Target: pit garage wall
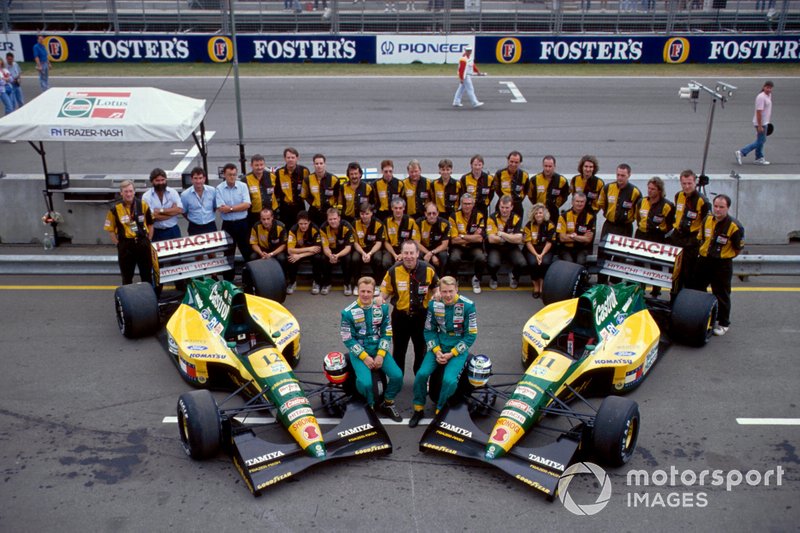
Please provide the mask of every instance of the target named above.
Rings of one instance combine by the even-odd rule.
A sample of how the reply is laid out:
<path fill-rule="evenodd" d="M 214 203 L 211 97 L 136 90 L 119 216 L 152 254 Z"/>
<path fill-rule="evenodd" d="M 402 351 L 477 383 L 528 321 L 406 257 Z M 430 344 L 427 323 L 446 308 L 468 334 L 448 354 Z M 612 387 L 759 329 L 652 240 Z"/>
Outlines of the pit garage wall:
<path fill-rule="evenodd" d="M 790 63 L 800 61 L 800 39 L 796 36 L 717 35 L 657 36 L 512 36 L 434 35 L 237 35 L 239 62 L 277 63 L 282 62 L 311 62 L 400 64 L 423 63 L 456 63 L 467 45 L 475 46 L 476 61 L 481 64 L 502 63 L 628 63 L 670 64 L 689 63 Z M 46 36 L 45 43 L 53 62 L 229 62 L 232 57 L 232 42 L 228 36 L 195 34 L 177 36 L 161 34 L 134 35 L 51 34 Z M 31 60 L 36 34 L 0 34 L 0 49 L 15 52 L 18 61 Z"/>
<path fill-rule="evenodd" d="M 739 219 L 746 228 L 746 241 L 751 244 L 787 244 L 791 235 L 800 235 L 800 212 L 796 208 L 796 199 L 800 181 L 796 176 L 743 176 L 738 180 L 722 175 L 712 175 L 707 191 L 709 198 L 721 193 L 729 195 L 733 200 L 731 214 Z M 40 175 L 6 177 L 0 180 L 0 198 L 13 198 L 15 202 L 7 202 L 4 208 L 4 216 L 0 218 L 0 242 L 19 244 L 40 243 L 45 231 L 51 229 L 42 224 L 40 218 L 46 210 L 42 194 L 44 180 Z M 64 216 L 64 222 L 58 229 L 73 237 L 73 244 L 110 244 L 109 236 L 101 229 L 110 203 L 65 202 L 63 193 L 88 188 L 105 188 L 114 192 L 117 188 L 110 180 L 86 179 L 71 175 L 70 188 L 53 194 L 55 209 Z M 668 197 L 672 198 L 679 189 L 678 176 L 664 177 Z M 138 192 L 144 191 L 147 176 L 119 176 L 119 178 L 135 178 Z M 635 178 L 631 181 L 642 190 L 646 190 L 646 178 Z M 606 182 L 614 180 L 613 175 L 600 175 Z M 169 181 L 170 186 L 180 189 L 179 181 Z M 180 223 L 185 233 L 185 220 Z M 216 185 L 219 180 L 212 180 L 211 184 Z M 775 213 L 783 213 L 779 218 Z"/>

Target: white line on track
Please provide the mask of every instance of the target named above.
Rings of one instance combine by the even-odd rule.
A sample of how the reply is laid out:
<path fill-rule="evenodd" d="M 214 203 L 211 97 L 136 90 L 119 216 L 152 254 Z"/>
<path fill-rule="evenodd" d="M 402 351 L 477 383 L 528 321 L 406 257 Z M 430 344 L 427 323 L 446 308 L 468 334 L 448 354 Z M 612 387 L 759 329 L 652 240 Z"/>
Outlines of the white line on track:
<path fill-rule="evenodd" d="M 183 173 L 190 164 L 199 153 L 199 149 L 196 144 L 193 143 L 191 148 L 182 159 L 171 172 L 178 174 Z M 214 135 L 215 131 L 210 130 L 205 132 L 205 142 L 208 143 Z"/>
<path fill-rule="evenodd" d="M 739 425 L 800 425 L 800 418 L 737 418 L 736 420 Z"/>
<path fill-rule="evenodd" d="M 508 81 L 501 81 L 498 83 L 506 85 L 511 93 L 515 98 L 509 101 L 512 103 L 526 103 L 527 101 L 519 90 L 514 82 Z"/>
<path fill-rule="evenodd" d="M 244 420 L 246 425 L 267 424 L 276 422 L 275 418 L 269 417 L 248 417 L 244 419 L 240 417 L 235 418 L 240 421 Z M 342 420 L 338 418 L 317 418 L 317 422 L 321 425 L 338 425 Z M 403 419 L 402 421 L 398 422 L 388 419 L 381 418 L 380 421 L 385 426 L 389 426 L 394 425 L 398 426 L 403 425 L 407 425 L 409 419 Z M 162 420 L 162 424 L 177 424 L 178 421 L 177 416 L 165 416 Z M 425 418 L 420 421 L 420 425 L 428 425 L 433 419 Z"/>
<path fill-rule="evenodd" d="M 361 76 L 348 74 L 346 75 L 332 75 L 328 76 L 316 75 L 312 76 L 296 75 L 284 75 L 278 77 L 281 79 L 325 79 L 346 78 L 350 80 L 355 79 L 451 79 L 450 74 L 421 76 L 415 75 L 375 75 Z M 613 80 L 622 79 L 650 79 L 657 80 L 670 79 L 685 80 L 692 77 L 687 75 L 665 76 L 631 76 L 627 75 L 613 76 L 591 76 L 531 75 L 520 75 L 513 78 L 526 79 L 549 79 L 553 78 L 564 79 L 609 79 Z M 186 76 L 176 75 L 174 76 L 146 76 L 147 80 L 160 79 L 166 80 L 175 79 L 223 79 L 227 76 Z M 145 76 L 91 76 L 91 80 L 104 79 L 121 79 L 144 80 Z M 726 79 L 748 79 L 763 80 L 764 76 L 737 76 L 733 77 L 725 76 Z M 85 79 L 90 76 L 51 76 L 50 79 Z M 248 76 L 240 76 L 240 79 L 263 79 L 278 78 L 277 76 Z M 796 76 L 773 76 L 769 79 L 791 80 L 800 78 Z"/>

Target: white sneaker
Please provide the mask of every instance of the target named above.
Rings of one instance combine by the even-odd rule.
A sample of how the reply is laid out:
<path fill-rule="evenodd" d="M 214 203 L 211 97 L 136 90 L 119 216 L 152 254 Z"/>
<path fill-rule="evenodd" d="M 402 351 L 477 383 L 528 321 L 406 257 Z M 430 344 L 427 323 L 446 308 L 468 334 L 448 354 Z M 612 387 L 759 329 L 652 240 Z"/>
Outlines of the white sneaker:
<path fill-rule="evenodd" d="M 352 294 L 352 289 L 350 285 L 344 285 L 344 295 L 347 296 L 351 296 Z"/>
<path fill-rule="evenodd" d="M 472 283 L 473 293 L 477 294 L 481 294 L 481 290 L 480 281 L 477 276 L 473 276 L 472 279 Z"/>
<path fill-rule="evenodd" d="M 765 166 L 770 164 L 770 162 L 766 160 L 763 157 L 755 160 L 755 164 Z"/>
<path fill-rule="evenodd" d="M 716 336 L 724 336 L 727 332 L 729 330 L 729 326 L 722 326 L 718 325 L 713 328 L 713 334 Z"/>
<path fill-rule="evenodd" d="M 463 104 L 461 103 L 457 103 L 455 102 L 451 105 L 454 107 L 463 107 Z"/>
<path fill-rule="evenodd" d="M 287 285 L 286 290 L 286 294 L 290 295 L 294 293 L 296 289 L 296 282 L 294 282 Z"/>
<path fill-rule="evenodd" d="M 498 285 L 498 284 L 497 280 L 493 279 L 490 279 L 489 285 L 490 289 L 495 290 L 497 289 Z"/>
<path fill-rule="evenodd" d="M 312 285 L 311 294 L 314 295 L 318 295 L 320 292 L 320 287 L 315 281 Z"/>
<path fill-rule="evenodd" d="M 326 285 L 321 288 L 320 293 L 322 295 L 328 295 L 330 291 L 331 286 L 330 285 Z"/>
<path fill-rule="evenodd" d="M 518 281 L 514 275 L 513 274 L 509 274 L 509 288 L 514 289 L 518 288 Z"/>
<path fill-rule="evenodd" d="M 740 150 L 736 150 L 735 155 L 738 165 L 742 165 L 743 163 L 742 158 L 743 156 Z"/>
<path fill-rule="evenodd" d="M 474 108 L 478 108 L 484 105 L 484 103 L 482 102 L 478 102 L 472 107 Z"/>

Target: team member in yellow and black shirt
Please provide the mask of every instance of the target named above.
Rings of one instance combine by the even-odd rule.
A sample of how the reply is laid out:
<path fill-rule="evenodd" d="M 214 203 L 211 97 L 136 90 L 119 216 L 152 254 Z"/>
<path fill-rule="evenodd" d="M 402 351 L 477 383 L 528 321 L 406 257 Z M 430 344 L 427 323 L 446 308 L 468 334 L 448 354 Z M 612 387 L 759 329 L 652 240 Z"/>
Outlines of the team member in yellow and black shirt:
<path fill-rule="evenodd" d="M 488 252 L 488 269 L 491 277 L 490 284 L 490 289 L 496 289 L 498 281 L 497 274 L 504 258 L 511 264 L 512 269 L 509 279 L 511 288 L 517 288 L 519 279 L 527 263 L 519 247 L 523 243 L 522 218 L 512 212 L 513 202 L 510 196 L 502 196 L 498 202 L 498 210 L 487 219 L 486 232 L 486 245 Z"/>
<path fill-rule="evenodd" d="M 676 246 L 680 246 L 683 250 L 681 271 L 679 277 L 679 285 L 676 290 L 683 286 L 689 286 L 694 276 L 694 270 L 699 253 L 699 242 L 698 237 L 704 221 L 710 210 L 710 202 L 697 188 L 697 177 L 693 171 L 686 169 L 680 175 L 680 182 L 681 190 L 675 196 L 675 212 L 674 229 L 669 239 L 669 243 Z"/>
<path fill-rule="evenodd" d="M 325 295 L 329 293 L 331 282 L 331 276 L 334 265 L 341 264 L 344 295 L 348 296 L 352 295 L 354 282 L 351 267 L 351 253 L 354 241 L 354 231 L 352 226 L 347 222 L 341 219 L 338 209 L 334 207 L 327 211 L 327 221 L 320 229 L 320 237 L 323 248 L 322 277 L 322 283 L 321 294 Z"/>
<path fill-rule="evenodd" d="M 602 189 L 598 204 L 606 219 L 601 230 L 601 238 L 610 233 L 629 237 L 633 235 L 633 225 L 641 198 L 641 193 L 638 188 L 629 183 L 632 168 L 623 162 L 617 168 L 615 182 L 607 184 Z"/>
<path fill-rule="evenodd" d="M 565 177 L 555 172 L 556 166 L 556 159 L 553 155 L 548 155 L 543 158 L 542 163 L 543 170 L 529 180 L 527 195 L 532 204 L 541 203 L 545 205 L 549 212 L 551 220 L 557 220 L 560 214 L 559 209 L 566 201 L 569 195 L 569 186 Z"/>
<path fill-rule="evenodd" d="M 443 276 L 446 271 L 449 258 L 448 250 L 449 246 L 451 229 L 448 220 L 439 216 L 439 212 L 435 203 L 429 200 L 425 207 L 425 216 L 420 218 L 417 222 L 420 234 L 420 241 L 419 246 L 423 260 L 433 265 L 439 275 Z"/>
<path fill-rule="evenodd" d="M 372 193 L 372 189 L 370 185 L 362 181 L 363 172 L 362 168 L 358 162 L 350 162 L 347 168 L 348 183 L 341 187 L 339 203 L 343 219 L 353 224 L 358 216 L 358 210 L 363 201 L 369 201 Z"/>
<path fill-rule="evenodd" d="M 597 176 L 599 169 L 599 164 L 597 158 L 592 155 L 584 155 L 579 162 L 578 167 L 578 174 L 571 179 L 570 186 L 570 193 L 574 194 L 579 192 L 585 194 L 587 199 L 587 204 L 586 209 L 594 216 L 599 210 L 599 200 L 601 191 L 605 185 L 604 181 Z"/>
<path fill-rule="evenodd" d="M 429 179 L 421 174 L 421 166 L 419 160 L 411 160 L 407 166 L 407 178 L 402 181 L 403 189 L 403 193 L 406 203 L 406 213 L 413 219 L 418 218 L 424 214 L 424 205 L 432 196 Z"/>
<path fill-rule="evenodd" d="M 673 228 L 675 213 L 674 204 L 665 198 L 664 184 L 660 177 L 651 177 L 647 184 L 647 195 L 642 198 L 637 214 L 635 237 L 653 242 L 666 243 L 666 234 Z M 657 297 L 661 291 L 659 287 L 653 286 L 652 295 Z"/>
<path fill-rule="evenodd" d="M 110 209 L 105 220 L 104 230 L 109 232 L 112 242 L 117 246 L 119 266 L 123 285 L 132 284 L 135 270 L 137 265 L 142 282 L 147 283 L 152 283 L 152 264 L 150 243 L 153 233 L 153 217 L 149 206 L 135 195 L 134 183 L 130 180 L 124 180 L 120 185 L 121 200 Z"/>
<path fill-rule="evenodd" d="M 486 267 L 487 261 L 483 245 L 485 234 L 485 220 L 482 214 L 474 209 L 475 200 L 469 193 L 461 196 L 461 208 L 449 222 L 451 230 L 449 269 L 453 276 L 457 278 L 462 264 L 465 260 L 474 262 L 474 274 L 471 281 L 474 293 L 479 294 L 481 290 L 480 281 Z"/>
<path fill-rule="evenodd" d="M 512 197 L 514 205 L 513 212 L 522 218 L 523 215 L 523 202 L 528 186 L 529 177 L 527 173 L 519 168 L 523 159 L 521 153 L 517 151 L 511 151 L 507 158 L 507 167 L 496 172 L 494 178 L 494 185 L 495 191 L 500 197 L 507 195 Z"/>
<path fill-rule="evenodd" d="M 401 260 L 401 247 L 403 242 L 407 240 L 411 240 L 419 242 L 419 229 L 414 219 L 405 213 L 406 206 L 405 201 L 401 198 L 397 198 L 391 202 L 392 216 L 386 219 L 384 223 L 384 244 L 387 254 L 393 263 L 397 262 Z"/>
<path fill-rule="evenodd" d="M 279 215 L 281 220 L 287 225 L 295 223 L 298 213 L 305 210 L 305 205 L 302 194 L 303 184 L 309 175 L 309 170 L 304 166 L 298 164 L 299 153 L 295 148 L 287 147 L 283 153 L 285 165 L 276 171 L 277 183 L 281 191 L 279 198 L 280 202 Z"/>
<path fill-rule="evenodd" d="M 375 278 L 382 280 L 386 271 L 392 264 L 390 256 L 384 249 L 384 226 L 374 215 L 373 206 L 365 200 L 360 207 L 360 215 L 354 226 L 354 237 L 353 250 L 351 254 L 351 261 L 354 279 L 361 279 L 364 265 L 369 263 Z"/>
<path fill-rule="evenodd" d="M 329 209 L 338 205 L 340 194 L 340 186 L 338 177 L 326 171 L 326 157 L 322 154 L 315 154 L 313 158 L 314 170 L 303 182 L 302 191 L 302 197 L 309 205 L 309 214 L 313 223 L 320 226 L 326 222 L 327 213 Z"/>
<path fill-rule="evenodd" d="M 300 261 L 307 259 L 311 262 L 312 269 L 312 287 L 311 294 L 315 295 L 319 294 L 322 277 L 322 248 L 319 230 L 311 222 L 307 211 L 301 211 L 297 216 L 297 223 L 290 229 L 287 239 L 288 260 L 287 265 L 287 294 L 292 294 L 296 287 L 296 277 Z"/>
<path fill-rule="evenodd" d="M 523 231 L 523 238 L 524 244 L 523 253 L 530 271 L 533 287 L 533 297 L 538 299 L 541 295 L 544 275 L 552 262 L 554 254 L 556 238 L 556 228 L 549 218 L 549 213 L 543 204 L 537 203 L 532 207 L 530 218 Z"/>
<path fill-rule="evenodd" d="M 586 208 L 587 199 L 584 193 L 576 193 L 572 196 L 572 208 L 559 218 L 556 230 L 560 244 L 558 254 L 561 260 L 574 262 L 585 266 L 588 257 L 592 252 L 595 233 L 595 217 Z"/>
<path fill-rule="evenodd" d="M 280 188 L 277 184 L 277 177 L 271 172 L 266 169 L 265 158 L 259 154 L 254 154 L 251 158 L 251 172 L 246 175 L 245 181 L 249 191 L 251 201 L 251 205 L 248 214 L 248 223 L 252 226 L 257 223 L 260 219 L 262 209 L 266 208 L 270 208 L 274 211 L 278 209 L 279 205 L 278 199 L 281 192 Z"/>
<path fill-rule="evenodd" d="M 380 163 L 382 175 L 381 179 L 376 181 L 372 185 L 372 196 L 371 201 L 376 211 L 375 215 L 381 223 L 391 216 L 391 202 L 396 198 L 403 197 L 403 189 L 402 182 L 394 176 L 393 171 L 394 165 L 392 160 L 384 160 Z"/>
<path fill-rule="evenodd" d="M 494 176 L 487 173 L 483 170 L 484 166 L 484 159 L 481 155 L 475 154 L 470 160 L 471 172 L 460 177 L 461 191 L 462 195 L 466 193 L 470 194 L 475 200 L 475 209 L 482 214 L 484 218 L 488 217 L 488 211 L 495 194 L 494 185 Z"/>
<path fill-rule="evenodd" d="M 252 259 L 274 259 L 278 261 L 285 274 L 286 272 L 287 256 L 286 251 L 287 245 L 288 233 L 283 223 L 275 219 L 274 211 L 269 208 L 263 208 L 260 214 L 260 221 L 252 227 L 249 241 L 253 251 Z"/>
<path fill-rule="evenodd" d="M 719 306 L 717 324 L 713 329 L 713 333 L 718 336 L 724 335 L 730 327 L 731 293 L 731 285 L 733 272 L 732 263 L 733 258 L 739 255 L 745 244 L 745 235 L 744 228 L 738 220 L 728 214 L 731 203 L 730 197 L 718 194 L 713 201 L 713 214 L 706 217 L 699 238 L 701 243 L 695 273 L 693 288 L 704 291 L 710 286 Z"/>
<path fill-rule="evenodd" d="M 405 371 L 405 360 L 409 341 L 413 342 L 414 350 L 413 368 L 415 373 L 419 369 L 426 353 L 424 330 L 428 302 L 437 293 L 439 279 L 433 267 L 424 261 L 419 260 L 419 252 L 417 242 L 408 240 L 401 245 L 401 262 L 391 267 L 385 276 L 381 285 L 381 295 L 375 302 L 379 304 L 390 299 L 392 304 L 393 355 L 401 370 Z"/>
<path fill-rule="evenodd" d="M 461 191 L 461 186 L 460 182 L 452 178 L 453 162 L 448 159 L 443 159 L 438 163 L 440 177 L 433 181 L 431 187 L 436 206 L 440 214 L 443 218 L 448 219 L 458 210 Z"/>

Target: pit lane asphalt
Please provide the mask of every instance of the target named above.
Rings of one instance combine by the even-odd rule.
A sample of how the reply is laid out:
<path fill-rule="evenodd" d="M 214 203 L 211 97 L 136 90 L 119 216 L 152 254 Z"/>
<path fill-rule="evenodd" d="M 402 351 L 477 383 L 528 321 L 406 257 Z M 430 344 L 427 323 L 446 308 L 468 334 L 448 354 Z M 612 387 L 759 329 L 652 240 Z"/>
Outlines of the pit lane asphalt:
<path fill-rule="evenodd" d="M 273 487 L 258 499 L 249 494 L 227 456 L 197 464 L 181 451 L 176 424 L 163 424 L 163 417 L 174 416 L 177 396 L 188 389 L 155 337 L 131 342 L 119 335 L 113 314 L 112 291 L 118 277 L 48 277 L 0 276 L 0 308 L 4 310 L 0 333 L 4 362 L 0 380 L 3 481 L 0 485 L 0 529 L 7 531 L 146 531 L 151 530 L 246 531 L 258 528 L 276 531 L 406 531 L 513 530 L 660 531 L 689 530 L 742 531 L 796 529 L 800 496 L 800 458 L 797 451 L 799 426 L 739 426 L 736 417 L 798 417 L 797 318 L 800 307 L 800 279 L 761 278 L 747 283 L 736 282 L 731 331 L 702 349 L 673 346 L 630 397 L 640 403 L 642 426 L 637 452 L 628 466 L 609 470 L 613 491 L 607 507 L 594 517 L 575 517 L 558 501 L 550 503 L 532 489 L 492 468 L 418 450 L 423 428 L 388 426 L 395 452 L 389 456 L 321 465 Z M 500 290 L 476 295 L 480 330 L 474 351 L 491 354 L 497 372 L 519 372 L 520 330 L 526 319 L 541 306 L 525 291 Z M 338 311 L 351 301 L 338 290 L 324 298 L 303 290 L 288 298 L 286 306 L 298 317 L 303 333 L 301 371 L 318 372 L 324 353 L 338 348 Z M 668 471 L 674 466 L 679 471 L 784 469 L 781 486 L 764 487 L 627 487 L 627 470 Z M 630 493 L 681 499 L 696 506 L 704 492 L 705 507 L 632 507 Z M 568 490 L 577 504 L 594 503 L 601 491 L 592 476 L 577 476 Z M 408 376 L 398 401 L 405 417 L 410 415 L 411 380 Z"/>
<path fill-rule="evenodd" d="M 572 176 L 582 154 L 598 155 L 602 175 L 612 174 L 617 163 L 629 162 L 635 176 L 677 174 L 685 168 L 700 170 L 711 98 L 704 92 L 694 113 L 690 102 L 678 98 L 679 87 L 688 84 L 689 78 L 617 78 L 489 77 L 475 79 L 477 95 L 487 104 L 479 109 L 450 107 L 456 85 L 453 78 L 399 77 L 327 78 L 242 78 L 241 89 L 246 154 L 264 153 L 268 165 L 282 165 L 282 148 L 294 145 L 301 153 L 300 163 L 311 167 L 311 156 L 318 151 L 327 155 L 330 171 L 342 173 L 350 161 L 357 160 L 365 167 L 377 167 L 381 159 L 394 159 L 396 173 L 403 173 L 410 158 L 420 159 L 424 175 L 436 177 L 438 160 L 448 157 L 455 162 L 454 173 L 466 173 L 472 154 L 484 154 L 487 172 L 504 167 L 508 151 L 519 150 L 524 154 L 523 169 L 538 173 L 542 155 L 555 154 L 562 174 Z M 800 143 L 800 100 L 790 94 L 800 94 L 800 78 L 775 78 L 774 100 L 776 134 L 770 137 L 765 150 L 771 166 L 736 165 L 733 151 L 753 140 L 752 116 L 754 99 L 764 80 L 760 78 L 725 78 L 739 88 L 724 108 L 717 105 L 706 173 L 728 175 L 732 170 L 747 175 L 796 174 L 796 148 Z M 74 175 L 146 175 L 156 166 L 169 170 L 177 167 L 193 143 L 190 139 L 182 143 L 45 143 L 50 171 L 68 170 Z M 207 100 L 206 128 L 216 132 L 209 146 L 209 172 L 238 159 L 236 111 L 232 78 L 227 81 L 214 102 L 223 78 L 63 78 L 51 76 L 52 86 L 88 86 L 105 87 L 151 86 Z M 39 174 L 41 167 L 39 156 L 24 142 L 14 144 L 0 143 L 0 169 L 9 174 Z M 34 77 L 27 76 L 24 88 L 28 101 L 40 92 Z M 513 82 L 527 102 L 512 103 L 514 96 L 503 82 Z M 61 144 L 65 147 L 67 169 L 63 168 Z M 696 80 L 713 87 L 716 79 Z M 185 163 L 182 170 L 188 172 L 192 164 Z"/>

